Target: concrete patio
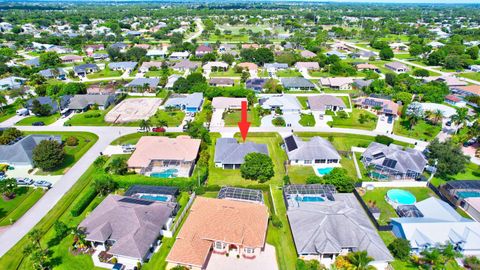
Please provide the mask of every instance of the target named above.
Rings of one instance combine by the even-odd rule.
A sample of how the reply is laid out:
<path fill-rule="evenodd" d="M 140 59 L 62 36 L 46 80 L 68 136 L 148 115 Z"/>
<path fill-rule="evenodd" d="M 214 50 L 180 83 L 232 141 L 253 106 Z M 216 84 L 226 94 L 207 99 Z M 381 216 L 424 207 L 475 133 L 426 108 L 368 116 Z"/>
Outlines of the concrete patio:
<path fill-rule="evenodd" d="M 246 270 L 244 269 L 253 270 L 277 270 L 278 266 L 276 260 L 275 248 L 267 243 L 265 246 L 265 251 L 258 256 L 254 259 L 250 259 L 238 258 L 235 256 L 229 256 L 216 254 L 212 254 L 206 268 L 208 270 Z"/>

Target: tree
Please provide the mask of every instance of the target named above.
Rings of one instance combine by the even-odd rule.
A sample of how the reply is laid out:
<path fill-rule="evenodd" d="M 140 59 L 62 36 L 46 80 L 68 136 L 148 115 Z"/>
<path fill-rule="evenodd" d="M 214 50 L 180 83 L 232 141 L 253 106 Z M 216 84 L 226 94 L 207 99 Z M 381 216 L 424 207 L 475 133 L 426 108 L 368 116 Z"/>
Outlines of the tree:
<path fill-rule="evenodd" d="M 128 166 L 125 159 L 121 157 L 115 157 L 117 158 L 113 158 L 108 167 L 110 173 L 114 174 L 123 175 L 128 171 Z"/>
<path fill-rule="evenodd" d="M 99 194 L 103 196 L 105 196 L 112 192 L 116 189 L 116 181 L 115 183 L 110 175 L 102 175 L 100 176 L 95 178 L 94 182 L 93 183 L 94 188 L 97 192 Z"/>
<path fill-rule="evenodd" d="M 381 48 L 379 55 L 382 60 L 389 60 L 393 58 L 394 56 L 394 54 L 391 48 L 390 47 L 386 47 L 382 49 Z"/>
<path fill-rule="evenodd" d="M 277 80 L 269 78 L 266 82 L 265 81 L 264 88 L 265 88 L 267 93 L 282 93 L 283 91 L 283 86 L 279 84 Z"/>
<path fill-rule="evenodd" d="M 409 258 L 411 249 L 410 243 L 408 240 L 401 238 L 397 238 L 387 246 L 395 258 L 397 258 L 401 260 L 405 260 Z"/>
<path fill-rule="evenodd" d="M 62 145 L 54 140 L 43 140 L 33 149 L 33 153 L 32 158 L 35 166 L 45 171 L 49 171 L 53 170 L 63 163 L 65 153 Z"/>
<path fill-rule="evenodd" d="M 469 161 L 469 157 L 463 154 L 460 145 L 454 144 L 450 139 L 442 143 L 436 138 L 427 146 L 427 156 L 431 165 L 436 163 L 437 170 L 435 174 L 439 177 L 443 179 L 450 179 L 452 175 L 455 175 L 465 170 L 466 165 Z"/>
<path fill-rule="evenodd" d="M 48 104 L 41 104 L 38 99 L 34 99 L 32 103 L 32 107 L 31 112 L 36 115 L 39 116 L 47 116 L 51 115 L 52 109 L 52 107 Z"/>
<path fill-rule="evenodd" d="M 262 153 L 248 153 L 244 158 L 244 163 L 240 166 L 241 176 L 246 179 L 258 180 L 262 183 L 267 181 L 274 176 L 274 169 L 272 160 L 269 156 Z"/>
<path fill-rule="evenodd" d="M 53 226 L 57 237 L 62 239 L 68 234 L 69 230 L 69 228 L 64 222 L 57 220 L 54 224 L 54 226 Z"/>
<path fill-rule="evenodd" d="M 395 141 L 391 138 L 387 136 L 383 135 L 378 135 L 375 137 L 375 141 L 382 144 L 389 145 Z"/>
<path fill-rule="evenodd" d="M 374 261 L 374 259 L 368 255 L 367 251 L 360 251 L 356 252 L 352 252 L 347 255 L 347 260 L 353 265 L 354 269 L 359 270 L 366 270 L 375 269 L 375 267 L 369 265 L 370 262 Z"/>
<path fill-rule="evenodd" d="M 452 122 L 456 124 L 458 127 L 456 131 L 459 132 L 457 131 L 461 128 L 459 127 L 465 126 L 467 120 L 468 114 L 468 108 L 457 108 L 456 110 L 456 114 L 452 115 L 451 118 Z"/>
<path fill-rule="evenodd" d="M 44 233 L 38 229 L 33 229 L 27 236 L 29 243 L 24 247 L 23 253 L 25 256 L 29 256 L 33 264 L 34 269 L 49 269 L 50 255 L 48 249 L 43 249 L 40 241 L 44 234 Z"/>
<path fill-rule="evenodd" d="M 45 67 L 49 67 L 51 68 L 56 67 L 61 63 L 61 59 L 60 58 L 56 52 L 44 52 L 46 53 L 42 53 L 39 58 L 40 65 L 44 66 Z"/>
<path fill-rule="evenodd" d="M 4 94 L 2 93 L 0 93 L 0 112 L 2 112 L 3 114 L 4 110 L 4 106 L 7 105 L 7 100 Z"/>
<path fill-rule="evenodd" d="M 416 102 L 413 102 L 407 106 L 406 114 L 408 118 L 411 130 L 414 126 L 415 126 L 419 119 L 421 119 L 424 115 L 423 109 L 420 103 Z"/>
<path fill-rule="evenodd" d="M 247 81 L 250 76 L 250 73 L 246 71 L 243 71 L 241 75 L 241 82 L 244 83 Z"/>
<path fill-rule="evenodd" d="M 323 183 L 332 185 L 336 187 L 337 191 L 342 192 L 352 192 L 355 187 L 355 181 L 350 177 L 345 169 L 341 168 L 334 168 L 331 172 L 323 176 Z"/>
<path fill-rule="evenodd" d="M 221 56 L 221 60 L 229 64 L 230 65 L 234 62 L 235 58 L 232 54 L 226 53 Z"/>
<path fill-rule="evenodd" d="M 474 46 L 469 48 L 466 50 L 466 52 L 470 57 L 473 60 L 477 60 L 479 57 L 479 52 L 480 48 L 478 46 Z"/>
<path fill-rule="evenodd" d="M 430 74 L 428 70 L 422 69 L 416 69 L 413 71 L 413 75 L 419 77 L 428 77 Z"/>
<path fill-rule="evenodd" d="M 140 129 L 143 131 L 149 132 L 151 128 L 151 125 L 150 120 L 141 120 L 141 121 L 139 125 Z"/>
<path fill-rule="evenodd" d="M 17 183 L 15 178 L 5 178 L 7 179 L 0 180 L 0 192 L 4 197 L 4 199 L 8 199 L 6 200 L 13 199 L 15 196 L 15 192 L 17 188 Z"/>
<path fill-rule="evenodd" d="M 133 47 L 127 51 L 125 55 L 128 60 L 133 61 L 140 61 L 147 53 L 147 51 L 145 49 L 137 47 Z"/>

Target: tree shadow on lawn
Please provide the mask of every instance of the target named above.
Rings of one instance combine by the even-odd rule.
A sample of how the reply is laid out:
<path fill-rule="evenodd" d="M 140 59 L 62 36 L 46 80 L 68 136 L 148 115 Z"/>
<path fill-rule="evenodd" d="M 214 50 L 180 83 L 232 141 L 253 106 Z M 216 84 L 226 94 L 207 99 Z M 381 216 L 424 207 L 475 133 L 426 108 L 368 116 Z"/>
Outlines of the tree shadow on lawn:
<path fill-rule="evenodd" d="M 7 216 L 7 211 L 6 211 L 2 208 L 0 208 L 0 220 L 1 220 Z"/>

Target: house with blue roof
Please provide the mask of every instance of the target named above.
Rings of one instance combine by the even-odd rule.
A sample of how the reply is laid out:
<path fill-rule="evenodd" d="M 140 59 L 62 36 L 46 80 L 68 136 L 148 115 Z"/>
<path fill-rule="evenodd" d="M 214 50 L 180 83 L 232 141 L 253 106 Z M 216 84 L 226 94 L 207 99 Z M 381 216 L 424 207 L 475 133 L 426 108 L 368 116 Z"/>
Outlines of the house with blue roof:
<path fill-rule="evenodd" d="M 219 138 L 216 142 L 215 150 L 215 154 L 214 158 L 215 166 L 225 169 L 239 169 L 241 165 L 244 161 L 245 156 L 250 153 L 261 153 L 267 155 L 269 154 L 268 149 L 266 144 L 259 144 L 251 142 L 247 142 L 239 144 L 237 140 L 233 138 Z"/>
<path fill-rule="evenodd" d="M 203 98 L 203 93 L 199 92 L 195 93 L 183 95 L 171 95 L 169 99 L 165 102 L 164 106 L 165 108 L 172 107 L 177 108 L 186 112 L 193 113 L 195 113 L 201 111 L 202 106 L 204 97 Z"/>
<path fill-rule="evenodd" d="M 40 142 L 44 140 L 53 140 L 61 143 L 61 136 L 45 135 L 40 135 L 36 134 L 34 135 L 29 135 L 21 138 L 17 140 L 13 143 L 6 145 L 0 145 L 0 163 L 9 165 L 14 166 L 24 166 L 31 167 L 34 165 L 32 157 L 33 155 L 33 151 Z"/>
<path fill-rule="evenodd" d="M 112 62 L 108 64 L 109 69 L 112 70 L 119 70 L 124 72 L 126 71 L 130 72 L 134 70 L 137 65 L 137 62 L 129 61 L 125 62 Z"/>

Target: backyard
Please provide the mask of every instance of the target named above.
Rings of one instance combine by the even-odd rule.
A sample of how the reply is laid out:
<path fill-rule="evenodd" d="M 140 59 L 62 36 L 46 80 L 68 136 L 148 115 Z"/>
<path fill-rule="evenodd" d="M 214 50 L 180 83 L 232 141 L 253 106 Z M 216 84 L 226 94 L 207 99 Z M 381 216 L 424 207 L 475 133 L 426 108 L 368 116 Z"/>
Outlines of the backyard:
<path fill-rule="evenodd" d="M 26 187 L 18 187 L 15 193 L 16 195 L 14 199 L 7 201 L 0 199 L 0 226 L 4 226 L 9 225 L 17 220 L 35 204 L 43 195 L 45 193 L 43 189 L 39 188 L 38 189 Z"/>
<path fill-rule="evenodd" d="M 400 118 L 394 122 L 394 134 L 409 137 L 418 139 L 428 141 L 434 138 L 441 130 L 441 125 L 433 125 L 428 123 L 424 120 L 419 120 L 417 124 L 410 130 L 410 125 L 408 119 Z"/>
<path fill-rule="evenodd" d="M 341 116 L 343 115 L 338 113 L 332 117 L 334 120 L 327 123 L 332 127 L 339 128 L 349 128 L 369 130 L 373 130 L 375 129 L 378 117 L 370 112 L 366 111 L 366 110 L 354 108 L 351 113 L 347 113 L 350 114 L 345 118 Z"/>

